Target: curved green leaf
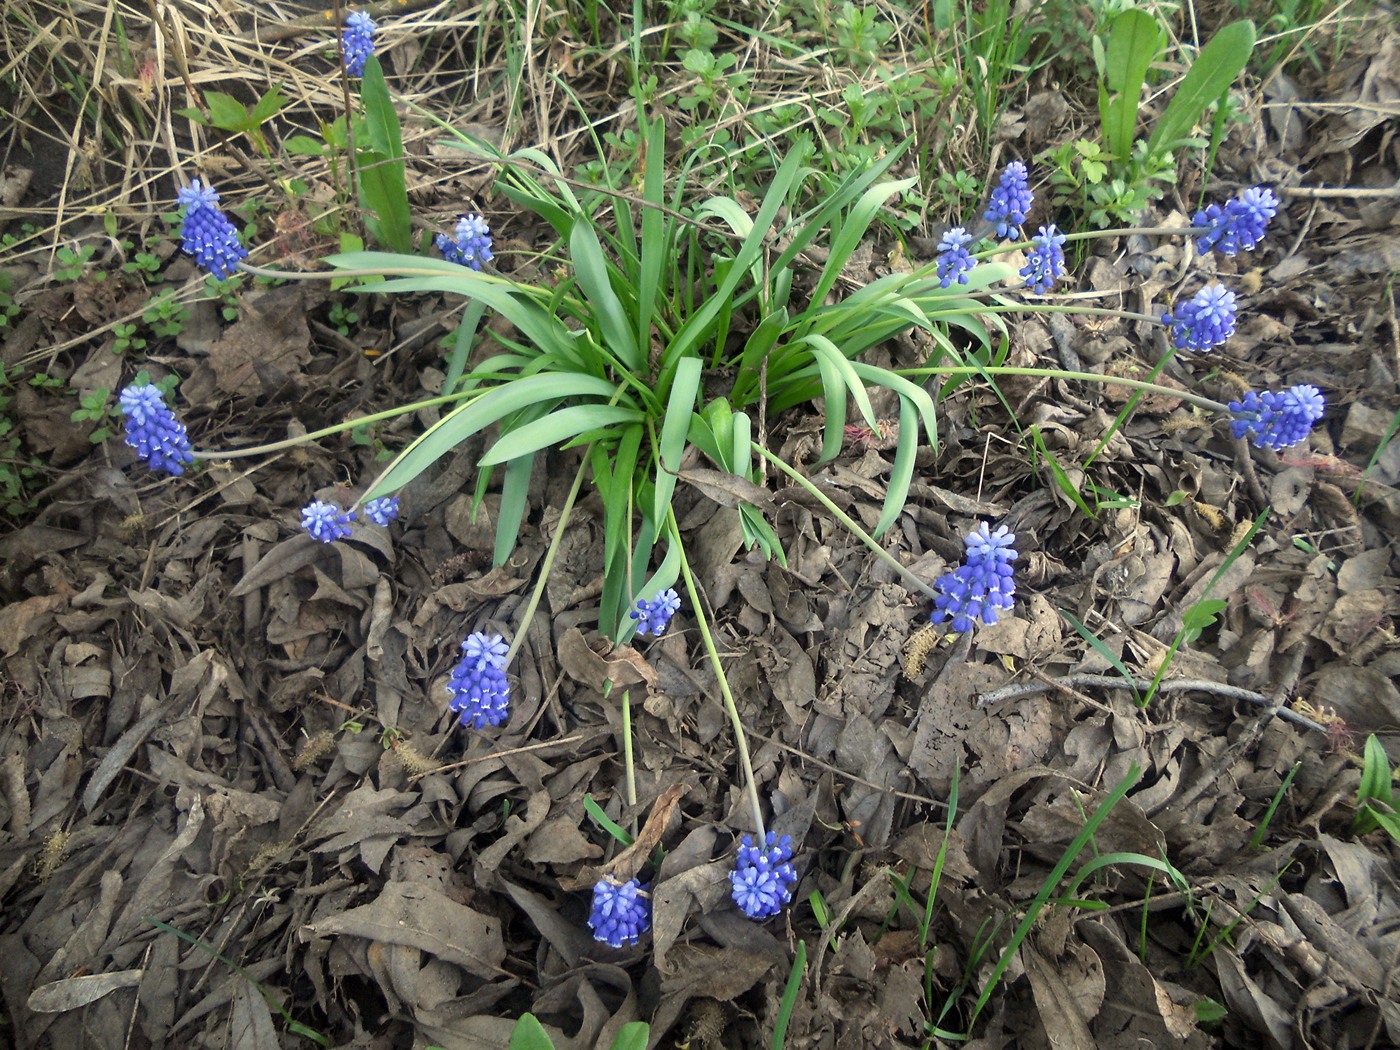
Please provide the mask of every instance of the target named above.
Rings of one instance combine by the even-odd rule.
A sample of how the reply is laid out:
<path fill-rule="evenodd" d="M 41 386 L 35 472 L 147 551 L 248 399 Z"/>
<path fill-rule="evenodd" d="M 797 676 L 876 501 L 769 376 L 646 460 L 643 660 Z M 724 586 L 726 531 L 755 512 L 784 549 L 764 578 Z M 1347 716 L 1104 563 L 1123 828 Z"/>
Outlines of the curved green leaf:
<path fill-rule="evenodd" d="M 914 403 L 906 398 L 901 398 L 900 425 L 901 429 L 886 496 L 880 517 L 871 533 L 877 538 L 894 523 L 904 508 L 912 480 L 918 442 L 919 412 Z"/>
<path fill-rule="evenodd" d="M 620 423 L 635 423 L 645 419 L 644 413 L 634 408 L 602 404 L 585 404 L 556 409 L 537 420 L 514 429 L 500 437 L 480 460 L 479 465 L 485 467 L 509 461 L 543 449 L 558 446 L 587 431 L 608 428 Z"/>
<path fill-rule="evenodd" d="M 685 357 L 678 362 L 672 384 L 659 442 L 652 520 L 658 524 L 666 521 L 683 453 L 692 414 L 699 393 L 702 363 L 697 357 Z"/>
<path fill-rule="evenodd" d="M 1203 49 L 1187 73 L 1149 139 L 1147 153 L 1148 157 L 1175 149 L 1179 142 L 1187 137 L 1208 106 L 1220 99 L 1246 66 L 1255 44 L 1256 30 L 1251 20 L 1241 20 L 1221 28 Z"/>

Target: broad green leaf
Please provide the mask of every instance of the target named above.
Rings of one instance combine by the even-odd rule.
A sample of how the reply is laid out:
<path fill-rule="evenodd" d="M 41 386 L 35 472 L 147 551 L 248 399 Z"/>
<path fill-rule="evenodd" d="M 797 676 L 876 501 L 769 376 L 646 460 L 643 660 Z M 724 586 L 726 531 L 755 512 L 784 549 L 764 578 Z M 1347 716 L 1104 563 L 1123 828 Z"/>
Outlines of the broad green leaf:
<path fill-rule="evenodd" d="M 1202 50 L 1186 75 L 1148 141 L 1147 155 L 1151 156 L 1172 149 L 1189 134 L 1207 107 L 1222 97 L 1246 65 L 1254 47 L 1256 36 L 1255 26 L 1251 21 L 1241 20 L 1222 27 Z"/>
<path fill-rule="evenodd" d="M 1363 767 L 1358 796 L 1359 801 L 1378 800 L 1390 806 L 1393 799 L 1393 783 L 1388 756 L 1383 746 L 1375 734 L 1369 734 L 1364 748 Z"/>
<path fill-rule="evenodd" d="M 813 335 L 802 338 L 801 343 L 810 346 L 818 362 L 828 362 L 840 378 L 842 383 L 849 392 L 866 423 L 869 427 L 874 428 L 879 424 L 865 388 L 852 364 L 837 346 L 824 336 Z"/>
<path fill-rule="evenodd" d="M 405 161 L 398 118 L 377 56 L 371 56 L 364 67 L 360 90 L 365 109 L 365 124 L 369 137 L 370 151 L 357 150 L 356 163 L 362 203 L 373 211 L 377 219 L 377 235 L 383 244 L 399 252 L 409 252 L 412 247 L 412 224 L 406 189 Z"/>
<path fill-rule="evenodd" d="M 892 390 L 917 409 L 918 415 L 931 446 L 936 449 L 938 444 L 937 411 L 931 396 L 924 389 L 891 371 L 857 361 L 852 363 L 853 370 L 866 384 L 882 386 Z"/>
<path fill-rule="evenodd" d="M 229 95 L 216 91 L 206 91 L 204 97 L 209 113 L 209 118 L 213 125 L 222 130 L 240 132 L 257 125 L 250 121 L 248 110 L 241 102 Z"/>
<path fill-rule="evenodd" d="M 649 1039 L 649 1025 L 644 1022 L 629 1022 L 622 1027 L 612 1044 L 611 1050 L 646 1050 Z"/>
<path fill-rule="evenodd" d="M 509 461 L 542 449 L 555 447 L 591 430 L 608 428 L 621 423 L 638 423 L 645 418 L 644 413 L 634 408 L 602 404 L 585 404 L 556 409 L 539 419 L 516 428 L 501 436 L 479 462 L 480 466 L 489 466 Z M 530 381 L 517 381 L 524 385 Z"/>
<path fill-rule="evenodd" d="M 261 97 L 250 112 L 249 117 L 254 126 L 260 126 L 280 110 L 285 100 L 280 91 L 280 85 L 273 85 Z"/>
<path fill-rule="evenodd" d="M 320 156 L 326 152 L 326 144 L 322 141 L 307 135 L 300 134 L 287 137 L 282 143 L 284 149 L 290 154 L 297 156 Z"/>
<path fill-rule="evenodd" d="M 1111 24 L 1105 56 L 1105 84 L 1100 85 L 1100 111 L 1104 134 L 1109 149 L 1119 161 L 1126 162 L 1131 155 L 1137 123 L 1139 102 L 1149 68 L 1160 50 L 1163 33 L 1157 17 L 1134 7 L 1117 16 Z"/>
<path fill-rule="evenodd" d="M 508 1045 L 508 1050 L 555 1050 L 554 1044 L 541 1024 L 533 1014 L 525 1013 L 517 1022 L 512 1031 Z"/>

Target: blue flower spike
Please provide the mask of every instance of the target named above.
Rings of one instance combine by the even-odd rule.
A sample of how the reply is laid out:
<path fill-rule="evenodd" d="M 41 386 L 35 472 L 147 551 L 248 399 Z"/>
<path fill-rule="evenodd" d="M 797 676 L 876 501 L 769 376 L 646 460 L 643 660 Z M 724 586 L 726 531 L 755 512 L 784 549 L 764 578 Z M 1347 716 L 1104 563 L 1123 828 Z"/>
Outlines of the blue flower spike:
<path fill-rule="evenodd" d="M 977 262 L 966 249 L 973 239 L 964 227 L 956 227 L 947 231 L 937 246 L 939 253 L 936 263 L 936 274 L 940 281 L 940 286 L 946 289 L 954 282 L 965 285 L 969 283 L 968 274 Z"/>
<path fill-rule="evenodd" d="M 219 195 L 196 179 L 187 187 L 177 191 L 177 200 L 186 210 L 181 226 L 182 249 L 195 258 L 197 264 L 219 280 L 225 280 L 234 275 L 238 263 L 249 255 L 238 239 L 237 231 L 218 206 Z"/>
<path fill-rule="evenodd" d="M 482 263 L 492 261 L 494 257 L 491 250 L 492 242 L 489 225 L 480 214 L 460 216 L 453 238 L 443 234 L 436 234 L 434 241 L 435 245 L 447 261 L 481 271 Z"/>
<path fill-rule="evenodd" d="M 1197 212 L 1191 226 L 1201 231 L 1197 239 L 1198 250 L 1203 253 L 1216 249 L 1226 256 L 1235 256 L 1240 249 L 1252 251 L 1265 235 L 1270 221 L 1277 213 L 1280 203 L 1272 190 L 1266 187 L 1254 187 L 1244 191 L 1240 196 L 1227 202 L 1224 206 L 1213 204 Z"/>
<path fill-rule="evenodd" d="M 1228 403 L 1233 417 L 1231 426 L 1235 438 L 1251 437 L 1257 447 L 1280 450 L 1306 441 L 1314 426 L 1322 418 L 1325 408 L 1325 399 L 1317 387 L 1310 385 L 1296 385 L 1282 392 L 1248 392 L 1242 400 Z"/>
<path fill-rule="evenodd" d="M 790 862 L 793 852 L 790 836 L 777 837 L 771 830 L 766 837 L 764 849 L 757 848 L 748 834 L 743 835 L 736 859 L 735 869 L 729 873 L 732 899 L 749 919 L 760 920 L 779 914 L 791 900 L 791 891 L 797 880 L 797 872 Z"/>
<path fill-rule="evenodd" d="M 998 611 L 1012 608 L 1015 590 L 1013 561 L 1019 556 L 1014 546 L 1016 536 L 1003 525 L 994 532 L 983 522 L 965 538 L 966 553 L 964 563 L 954 570 L 941 576 L 934 587 L 939 592 L 931 618 L 935 624 L 951 618 L 953 630 L 960 633 L 970 631 L 977 621 L 990 625 L 998 621 Z"/>
<path fill-rule="evenodd" d="M 635 945 L 650 928 L 651 922 L 647 885 L 641 883 L 635 878 L 625 883 L 620 883 L 605 875 L 594 887 L 592 905 L 588 923 L 595 940 L 616 949 L 628 945 Z"/>
<path fill-rule="evenodd" d="M 650 600 L 638 598 L 634 609 L 629 614 L 631 618 L 637 621 L 637 636 L 641 637 L 649 634 L 657 638 L 664 633 L 670 621 L 681 605 L 681 600 L 674 588 L 668 588 Z"/>
<path fill-rule="evenodd" d="M 477 632 L 468 636 L 461 646 L 463 656 L 451 673 L 447 687 L 451 696 L 450 707 L 456 712 L 462 725 L 476 729 L 498 726 L 507 720 L 509 713 L 509 683 L 504 669 L 508 647 L 500 636 Z"/>
<path fill-rule="evenodd" d="M 1045 227 L 1040 227 L 1037 235 L 1031 239 L 1032 247 L 1027 256 L 1027 265 L 1019 271 L 1021 276 L 1026 279 L 1027 287 L 1038 294 L 1043 294 L 1051 288 L 1056 280 L 1066 273 L 1063 245 L 1066 241 L 1066 235 L 1060 233 L 1055 224 Z"/>
<path fill-rule="evenodd" d="M 337 504 L 318 500 L 309 504 L 302 509 L 301 527 L 314 539 L 327 544 L 349 536 L 352 530 L 350 525 L 355 519 L 355 513 L 343 511 Z"/>
<path fill-rule="evenodd" d="M 1179 304 L 1175 312 L 1169 311 L 1163 314 L 1162 323 L 1170 327 L 1173 342 L 1180 350 L 1205 351 L 1224 343 L 1235 332 L 1236 310 L 1236 295 L 1217 283 L 1203 288 L 1187 301 Z"/>
<path fill-rule="evenodd" d="M 1018 240 L 1022 234 L 1022 227 L 1032 207 L 1034 198 L 1029 186 L 1029 171 L 1022 161 L 1011 161 L 1001 174 L 998 186 L 992 192 L 987 210 L 984 214 L 984 221 L 995 223 L 997 236 L 1012 241 Z"/>
<path fill-rule="evenodd" d="M 362 12 L 354 12 L 348 16 L 342 35 L 344 65 L 348 74 L 355 77 L 362 77 L 368 58 L 375 53 L 374 34 L 377 27 L 369 15 Z"/>
<path fill-rule="evenodd" d="M 119 407 L 124 417 L 125 441 L 151 469 L 177 476 L 182 475 L 186 466 L 193 461 L 193 454 L 186 430 L 166 404 L 161 390 L 155 384 L 128 385 L 119 394 Z"/>
<path fill-rule="evenodd" d="M 378 526 L 387 526 L 399 516 L 399 499 L 395 497 L 383 497 L 369 501 L 364 504 L 363 509 L 366 518 Z"/>

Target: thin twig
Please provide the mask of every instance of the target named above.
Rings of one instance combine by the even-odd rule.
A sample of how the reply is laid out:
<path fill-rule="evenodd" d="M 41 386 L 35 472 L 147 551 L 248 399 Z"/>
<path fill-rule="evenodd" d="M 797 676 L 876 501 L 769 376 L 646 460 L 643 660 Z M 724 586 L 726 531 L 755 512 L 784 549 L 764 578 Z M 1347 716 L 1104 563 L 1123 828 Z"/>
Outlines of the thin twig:
<path fill-rule="evenodd" d="M 1087 674 L 1073 674 L 1049 681 L 1009 685 L 981 694 L 976 705 L 981 707 L 1043 694 L 1060 688 L 1073 689 L 1091 688 L 1146 691 L 1153 686 L 1150 680 Z M 1202 692 L 1232 700 L 1240 700 L 1272 708 L 1277 701 L 1261 693 L 1208 680 L 1198 679 L 1169 679 L 1159 683 L 1157 693 L 1186 692 Z M 1287 707 L 1280 707 L 1277 712 L 1279 717 L 1324 735 L 1328 732 L 1326 728 Z"/>

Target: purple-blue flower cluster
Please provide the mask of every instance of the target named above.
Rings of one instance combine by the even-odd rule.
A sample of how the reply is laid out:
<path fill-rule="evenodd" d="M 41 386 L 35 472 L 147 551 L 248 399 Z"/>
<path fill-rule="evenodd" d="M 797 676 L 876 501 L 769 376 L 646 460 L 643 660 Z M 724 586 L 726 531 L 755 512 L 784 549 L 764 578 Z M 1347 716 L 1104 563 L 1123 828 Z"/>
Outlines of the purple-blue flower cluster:
<path fill-rule="evenodd" d="M 302 508 L 301 526 L 312 538 L 323 543 L 330 543 L 349 536 L 352 531 L 351 524 L 356 519 L 353 511 L 347 512 L 335 503 L 317 500 Z"/>
<path fill-rule="evenodd" d="M 634 878 L 623 884 L 605 876 L 594 887 L 591 911 L 587 923 L 593 933 L 594 939 L 615 948 L 636 944 L 642 935 L 649 930 L 651 923 L 647 886 Z"/>
<path fill-rule="evenodd" d="M 1019 160 L 1008 163 L 991 195 L 988 207 L 984 214 L 984 221 L 995 223 L 997 236 L 1012 241 L 1018 240 L 1022 233 L 1021 229 L 1032 207 L 1034 198 L 1029 186 L 1029 173 L 1025 164 Z"/>
<path fill-rule="evenodd" d="M 1032 247 L 1027 256 L 1027 265 L 1019 271 L 1030 289 L 1038 294 L 1042 294 L 1050 289 L 1056 280 L 1065 274 L 1065 258 L 1063 248 L 1067 236 L 1058 231 L 1056 225 L 1052 224 L 1048 227 L 1040 227 L 1037 235 L 1031 239 Z"/>
<path fill-rule="evenodd" d="M 1236 306 L 1236 295 L 1217 283 L 1202 288 L 1191 299 L 1179 304 L 1175 312 L 1169 311 L 1163 314 L 1162 323 L 1170 327 L 1174 344 L 1181 349 L 1203 351 L 1223 343 L 1235 332 Z"/>
<path fill-rule="evenodd" d="M 460 216 L 453 238 L 443 234 L 436 234 L 434 244 L 447 261 L 481 271 L 483 262 L 489 262 L 494 258 L 491 250 L 492 242 L 489 225 L 479 213 Z"/>
<path fill-rule="evenodd" d="M 668 588 L 650 600 L 638 598 L 630 614 L 631 619 L 638 621 L 636 635 L 641 636 L 649 634 L 657 638 L 665 631 L 671 619 L 680 607 L 681 600 L 674 588 Z"/>
<path fill-rule="evenodd" d="M 1014 569 L 1011 563 L 1019 556 L 1014 547 L 1015 537 L 1004 524 L 994 532 L 983 522 L 965 538 L 966 553 L 964 563 L 938 579 L 934 588 L 939 592 L 930 618 L 936 623 L 951 618 L 953 630 L 960 633 L 970 630 L 976 621 L 991 625 L 998 621 L 998 611 L 1012 608 L 1015 590 Z"/>
<path fill-rule="evenodd" d="M 947 231 L 937 246 L 939 253 L 936 263 L 936 274 L 940 281 L 941 287 L 948 288 L 954 281 L 965 285 L 969 283 L 968 273 L 978 263 L 966 248 L 974 240 L 964 227 L 956 227 Z"/>
<path fill-rule="evenodd" d="M 463 725 L 476 729 L 501 725 L 509 716 L 509 683 L 504 669 L 508 647 L 500 636 L 477 632 L 468 636 L 462 644 L 463 656 L 451 673 L 447 687 L 451 697 L 450 705 Z"/>
<path fill-rule="evenodd" d="M 743 835 L 737 854 L 735 868 L 729 875 L 732 899 L 745 915 L 756 920 L 779 914 L 784 906 L 791 901 L 791 890 L 797 879 L 797 873 L 790 861 L 793 854 L 791 838 L 785 835 L 779 838 L 771 830 L 766 837 L 764 849 L 757 848 L 748 834 Z"/>
<path fill-rule="evenodd" d="M 395 497 L 382 497 L 365 502 L 363 506 L 364 516 L 374 523 L 381 526 L 387 526 L 399 516 L 399 499 Z"/>
<path fill-rule="evenodd" d="M 166 404 L 160 388 L 152 384 L 134 385 L 126 386 L 119 394 L 119 407 L 124 417 L 125 441 L 151 469 L 179 476 L 194 457 L 185 427 Z"/>
<path fill-rule="evenodd" d="M 1202 231 L 1197 239 L 1198 250 L 1204 253 L 1215 249 L 1228 256 L 1234 256 L 1241 249 L 1251 251 L 1264 237 L 1270 220 L 1276 215 L 1280 202 L 1268 187 L 1254 187 L 1244 191 L 1239 197 L 1229 201 L 1224 206 L 1212 204 L 1196 213 L 1191 225 Z"/>
<path fill-rule="evenodd" d="M 186 210 L 181 226 L 182 250 L 194 257 L 198 265 L 220 280 L 228 279 L 236 272 L 237 264 L 248 256 L 248 252 L 238 240 L 237 231 L 218 206 L 219 195 L 196 179 L 187 187 L 177 191 L 177 200 Z"/>
<path fill-rule="evenodd" d="M 1235 438 L 1251 437 L 1256 446 L 1280 450 L 1305 441 L 1316 423 L 1322 418 L 1326 402 L 1318 388 L 1312 385 L 1296 385 L 1284 391 L 1248 392 L 1242 400 L 1228 403 L 1233 417 L 1231 426 Z"/>
<path fill-rule="evenodd" d="M 369 15 L 363 12 L 354 12 L 348 16 L 342 35 L 344 68 L 351 76 L 362 77 L 368 58 L 375 53 L 374 34 L 377 27 Z"/>

